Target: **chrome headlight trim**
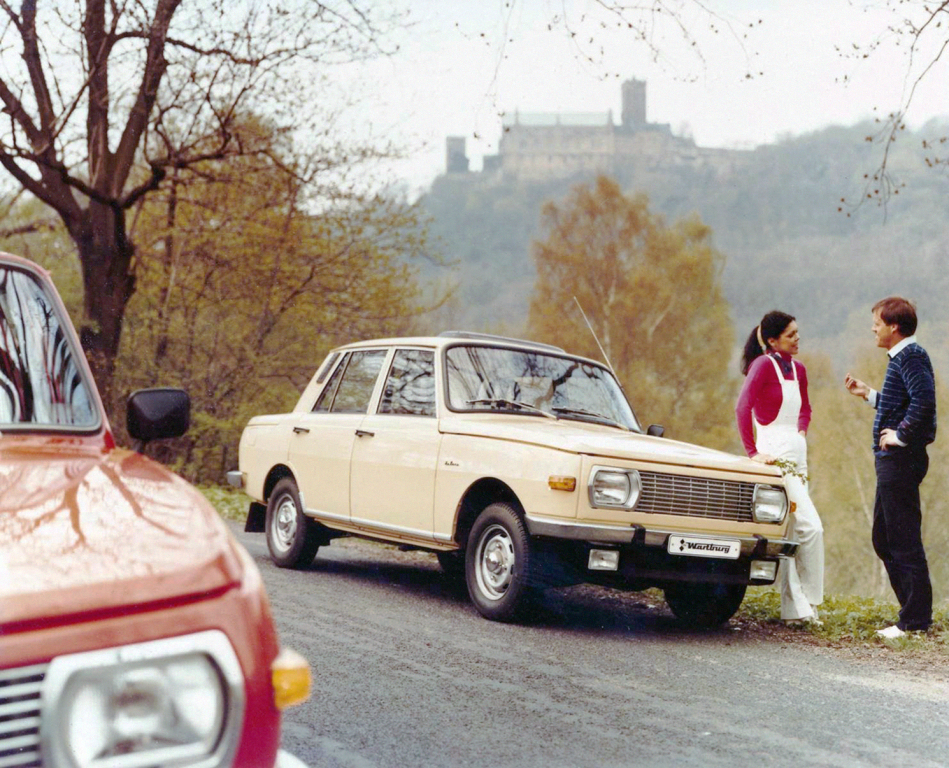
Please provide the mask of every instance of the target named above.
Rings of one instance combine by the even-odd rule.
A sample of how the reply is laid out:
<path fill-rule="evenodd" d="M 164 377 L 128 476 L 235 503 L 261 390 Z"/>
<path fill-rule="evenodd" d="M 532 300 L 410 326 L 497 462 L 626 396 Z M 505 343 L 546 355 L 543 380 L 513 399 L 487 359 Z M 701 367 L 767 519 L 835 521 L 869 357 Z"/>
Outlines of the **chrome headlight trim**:
<path fill-rule="evenodd" d="M 789 504 L 786 492 L 782 487 L 764 484 L 755 484 L 753 496 L 752 511 L 756 522 L 773 523 L 782 523 L 788 512 Z"/>
<path fill-rule="evenodd" d="M 41 693 L 41 747 L 45 763 L 53 768 L 93 768 L 98 765 L 114 768 L 137 768 L 159 764 L 171 767 L 181 765 L 190 768 L 221 768 L 231 765 L 239 743 L 245 709 L 244 675 L 236 654 L 226 635 L 217 629 L 193 634 L 57 657 L 50 663 Z M 74 713 L 66 710 L 75 700 L 67 692 L 80 676 L 99 674 L 118 679 L 131 673 L 146 677 L 167 666 L 189 660 L 201 659 L 207 662 L 217 678 L 221 696 L 221 721 L 214 743 L 207 749 L 201 749 L 199 744 L 156 748 L 79 763 L 70 754 L 66 730 Z"/>
<path fill-rule="evenodd" d="M 596 465 L 591 468 L 587 482 L 588 497 L 591 508 L 619 509 L 632 510 L 638 500 L 642 490 L 642 484 L 639 472 L 634 469 L 613 467 L 602 465 Z"/>

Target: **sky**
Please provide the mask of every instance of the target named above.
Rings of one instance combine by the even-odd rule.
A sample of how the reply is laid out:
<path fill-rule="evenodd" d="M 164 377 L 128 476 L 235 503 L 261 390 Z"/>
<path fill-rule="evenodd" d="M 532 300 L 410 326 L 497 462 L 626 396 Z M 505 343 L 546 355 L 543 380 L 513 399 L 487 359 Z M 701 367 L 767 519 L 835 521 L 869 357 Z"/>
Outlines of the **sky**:
<path fill-rule="evenodd" d="M 634 77 L 647 82 L 647 121 L 670 124 L 673 133 L 691 135 L 700 147 L 750 148 L 835 125 L 849 125 L 902 108 L 919 73 L 933 59 L 935 49 L 925 44 L 910 62 L 907 36 L 893 33 L 908 10 L 918 12 L 919 5 L 891 0 L 665 0 L 664 5 L 678 10 L 688 38 L 668 15 L 654 18 L 645 41 L 627 27 L 620 28 L 597 0 L 400 0 L 390 0 L 389 8 L 405 10 L 408 21 L 389 42 L 399 50 L 343 69 L 338 82 L 355 102 L 347 117 L 353 131 L 396 143 L 407 156 L 384 167 L 383 173 L 413 194 L 425 189 L 444 169 L 446 136 L 465 136 L 472 169 L 480 169 L 482 155 L 497 153 L 503 113 L 611 112 L 619 123 L 621 81 Z M 916 89 L 905 121 L 915 130 L 933 118 L 949 118 L 949 53 L 925 75 Z"/>

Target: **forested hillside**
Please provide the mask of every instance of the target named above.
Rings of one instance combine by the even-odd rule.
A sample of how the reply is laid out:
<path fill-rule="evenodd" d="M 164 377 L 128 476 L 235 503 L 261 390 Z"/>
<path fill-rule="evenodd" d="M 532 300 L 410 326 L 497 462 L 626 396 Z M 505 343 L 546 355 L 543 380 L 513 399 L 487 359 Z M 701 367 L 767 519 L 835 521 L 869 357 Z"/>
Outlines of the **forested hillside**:
<path fill-rule="evenodd" d="M 725 254 L 724 288 L 739 335 L 769 309 L 777 306 L 800 317 L 804 337 L 836 338 L 853 314 L 869 316 L 868 306 L 881 295 L 899 292 L 913 297 L 927 321 L 945 317 L 943 305 L 949 283 L 945 268 L 949 255 L 949 179 L 943 170 L 928 168 L 919 135 L 904 134 L 893 144 L 888 169 L 903 186 L 884 209 L 873 200 L 853 209 L 880 160 L 880 145 L 865 141 L 875 128 L 869 123 L 848 128 L 834 127 L 749 151 L 744 172 L 725 178 L 678 169 L 640 181 L 614 174 L 625 192 L 647 192 L 651 207 L 672 220 L 694 212 L 712 229 L 714 245 Z M 537 236 L 542 203 L 563 198 L 575 184 L 592 180 L 578 177 L 544 184 L 523 184 L 484 173 L 440 176 L 421 203 L 433 218 L 433 229 L 448 259 L 456 262 L 453 275 L 459 285 L 452 321 L 471 328 L 518 327 L 525 319 L 536 275 L 530 244 Z"/>

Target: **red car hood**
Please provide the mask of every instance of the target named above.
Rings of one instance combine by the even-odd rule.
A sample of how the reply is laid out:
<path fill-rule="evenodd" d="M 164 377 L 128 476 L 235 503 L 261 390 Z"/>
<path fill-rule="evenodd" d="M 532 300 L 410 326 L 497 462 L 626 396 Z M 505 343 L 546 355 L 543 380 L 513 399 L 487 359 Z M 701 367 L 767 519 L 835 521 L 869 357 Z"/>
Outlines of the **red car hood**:
<path fill-rule="evenodd" d="M 6 436 L 0 450 L 0 632 L 14 624 L 45 626 L 86 613 L 91 618 L 193 599 L 226 590 L 240 581 L 241 565 L 227 529 L 208 502 L 185 481 L 138 453 L 72 444 L 67 439 L 58 445 L 26 441 L 11 445 Z"/>

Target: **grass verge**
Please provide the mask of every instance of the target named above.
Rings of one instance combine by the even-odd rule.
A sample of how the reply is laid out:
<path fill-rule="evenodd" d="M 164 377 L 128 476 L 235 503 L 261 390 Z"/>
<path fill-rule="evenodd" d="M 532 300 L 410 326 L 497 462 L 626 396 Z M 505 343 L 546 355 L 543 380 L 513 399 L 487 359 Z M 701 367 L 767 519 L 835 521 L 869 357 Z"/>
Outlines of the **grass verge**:
<path fill-rule="evenodd" d="M 906 637 L 891 641 L 884 641 L 875 634 L 876 630 L 895 624 L 898 618 L 898 607 L 896 603 L 868 598 L 842 595 L 829 595 L 820 607 L 821 626 L 812 626 L 799 630 L 835 644 L 845 645 L 852 643 L 884 643 L 889 647 L 901 649 L 925 648 L 949 653 L 949 615 L 945 606 L 934 609 L 933 624 L 928 633 L 910 633 Z M 750 621 L 783 625 L 780 619 L 780 596 L 776 588 L 750 588 L 738 614 Z"/>
<path fill-rule="evenodd" d="M 199 486 L 199 489 L 208 500 L 217 510 L 220 515 L 226 519 L 241 522 L 246 520 L 250 500 L 243 492 L 226 486 L 209 486 Z"/>

